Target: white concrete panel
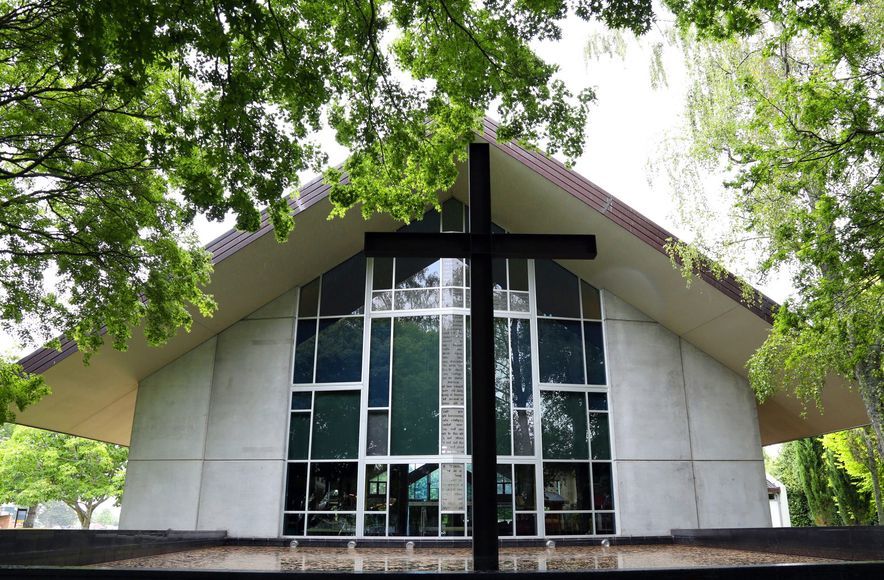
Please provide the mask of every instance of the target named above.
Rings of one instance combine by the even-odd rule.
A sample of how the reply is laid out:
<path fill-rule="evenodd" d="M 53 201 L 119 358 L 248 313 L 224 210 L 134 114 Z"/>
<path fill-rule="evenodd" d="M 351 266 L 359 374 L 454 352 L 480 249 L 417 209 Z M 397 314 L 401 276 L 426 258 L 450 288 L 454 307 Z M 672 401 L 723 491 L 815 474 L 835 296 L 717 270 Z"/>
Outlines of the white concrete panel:
<path fill-rule="evenodd" d="M 687 460 L 691 458 L 682 369 L 678 337 L 658 324 L 615 320 L 607 320 L 605 326 L 612 402 L 615 455 L 617 459 L 666 460 Z"/>
<path fill-rule="evenodd" d="M 287 424 L 293 325 L 290 318 L 240 321 L 219 335 L 216 352 L 206 451 L 205 459 L 283 459 Z"/>
<path fill-rule="evenodd" d="M 248 319 L 285 318 L 294 318 L 297 299 L 298 288 L 293 288 L 265 305 L 259 308 L 244 318 Z"/>
<path fill-rule="evenodd" d="M 763 461 L 694 461 L 699 517 L 699 528 L 770 527 L 771 523 Z"/>
<path fill-rule="evenodd" d="M 217 340 L 213 337 L 143 380 L 139 385 L 130 448 L 130 459 L 203 459 L 215 350 Z"/>
<path fill-rule="evenodd" d="M 127 468 L 127 477 L 120 518 L 120 529 L 159 529 L 192 530 L 196 529 L 197 514 L 202 466 L 202 461 L 183 460 L 175 461 L 149 461 L 129 460 Z"/>
<path fill-rule="evenodd" d="M 618 481 L 618 493 L 620 525 L 620 534 L 626 536 L 657 535 L 668 535 L 673 528 L 697 528 L 697 509 L 695 501 L 693 476 L 690 461 L 617 461 L 616 465 Z"/>
<path fill-rule="evenodd" d="M 199 507 L 198 530 L 227 530 L 230 537 L 276 537 L 280 534 L 278 529 L 282 508 L 282 488 L 284 461 L 205 461 Z"/>
<path fill-rule="evenodd" d="M 651 318 L 615 295 L 611 292 L 607 290 L 602 290 L 604 305 L 604 318 L 614 320 L 624 320 L 654 322 Z"/>
<path fill-rule="evenodd" d="M 762 460 L 762 455 L 755 400 L 747 381 L 687 341 L 681 340 L 693 456 L 693 460 Z"/>

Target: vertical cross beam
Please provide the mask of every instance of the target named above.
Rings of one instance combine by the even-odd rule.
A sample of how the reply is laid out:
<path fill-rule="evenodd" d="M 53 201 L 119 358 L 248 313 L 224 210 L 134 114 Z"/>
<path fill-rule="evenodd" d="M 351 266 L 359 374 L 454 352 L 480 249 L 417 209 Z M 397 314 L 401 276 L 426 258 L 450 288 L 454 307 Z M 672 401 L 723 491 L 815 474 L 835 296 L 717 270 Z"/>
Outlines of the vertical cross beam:
<path fill-rule="evenodd" d="M 498 540 L 496 478 L 496 431 L 494 350 L 491 233 L 490 180 L 489 148 L 486 144 L 470 144 L 469 183 L 471 236 L 474 241 L 471 256 L 471 311 L 472 445 L 473 499 L 473 547 L 474 569 L 478 571 L 498 570 Z"/>

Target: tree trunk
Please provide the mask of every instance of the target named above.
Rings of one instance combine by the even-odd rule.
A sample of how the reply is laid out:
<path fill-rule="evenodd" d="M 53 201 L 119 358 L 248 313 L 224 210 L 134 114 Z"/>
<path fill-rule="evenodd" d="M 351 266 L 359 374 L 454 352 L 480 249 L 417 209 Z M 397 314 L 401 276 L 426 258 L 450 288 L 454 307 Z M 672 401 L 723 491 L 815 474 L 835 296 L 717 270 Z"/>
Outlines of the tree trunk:
<path fill-rule="evenodd" d="M 884 387 L 875 373 L 880 364 L 880 348 L 874 350 L 866 359 L 856 365 L 855 372 L 860 394 L 866 407 L 871 427 L 874 431 L 877 439 L 878 456 L 884 459 Z M 877 360 L 878 365 L 874 364 Z"/>
<path fill-rule="evenodd" d="M 884 504 L 882 504 L 881 487 L 877 462 L 877 457 L 884 457 L 884 455 L 876 455 L 869 433 L 869 426 L 862 430 L 862 437 L 865 444 L 868 455 L 868 464 L 871 476 L 873 488 L 873 492 L 877 510 L 877 517 L 878 525 L 884 525 Z"/>
<path fill-rule="evenodd" d="M 28 506 L 28 513 L 26 518 L 23 524 L 23 528 L 29 529 L 33 528 L 35 523 L 37 512 L 38 505 Z"/>

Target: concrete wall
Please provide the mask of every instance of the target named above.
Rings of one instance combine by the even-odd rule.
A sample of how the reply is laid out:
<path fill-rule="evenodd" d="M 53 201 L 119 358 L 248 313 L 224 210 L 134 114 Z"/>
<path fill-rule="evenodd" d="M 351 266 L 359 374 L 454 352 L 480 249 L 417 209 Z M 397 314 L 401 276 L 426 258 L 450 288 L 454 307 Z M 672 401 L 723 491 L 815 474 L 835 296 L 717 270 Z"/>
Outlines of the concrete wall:
<path fill-rule="evenodd" d="M 664 535 L 677 528 L 758 527 L 771 526 L 755 401 L 746 380 L 609 292 L 604 292 L 605 326 L 608 357 L 613 439 L 621 535 Z"/>
<path fill-rule="evenodd" d="M 122 529 L 227 530 L 231 537 L 278 537 L 282 507 L 283 479 L 296 290 L 283 295 L 140 382 L 133 427 L 129 466 L 120 523 Z"/>

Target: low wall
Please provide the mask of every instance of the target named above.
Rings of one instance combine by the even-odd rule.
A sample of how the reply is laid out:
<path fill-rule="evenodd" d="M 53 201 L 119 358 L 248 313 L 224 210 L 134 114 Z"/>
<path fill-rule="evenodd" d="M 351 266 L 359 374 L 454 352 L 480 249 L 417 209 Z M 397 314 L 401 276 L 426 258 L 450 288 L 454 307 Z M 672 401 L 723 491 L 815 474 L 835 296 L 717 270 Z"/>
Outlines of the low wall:
<path fill-rule="evenodd" d="M 765 528 L 672 530 L 673 543 L 689 545 L 748 550 L 793 555 L 812 556 L 857 561 L 884 561 L 884 526 L 856 526 L 850 527 Z"/>
<path fill-rule="evenodd" d="M 140 531 L 15 529 L 0 531 L 0 565 L 75 566 L 175 552 L 183 550 L 224 545 L 226 532 L 203 532 L 163 530 Z"/>

